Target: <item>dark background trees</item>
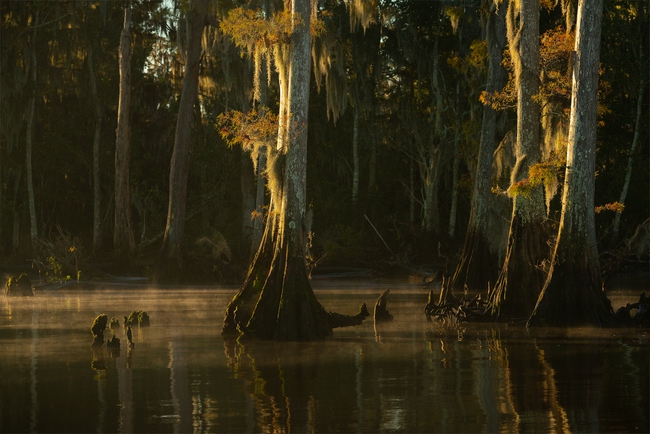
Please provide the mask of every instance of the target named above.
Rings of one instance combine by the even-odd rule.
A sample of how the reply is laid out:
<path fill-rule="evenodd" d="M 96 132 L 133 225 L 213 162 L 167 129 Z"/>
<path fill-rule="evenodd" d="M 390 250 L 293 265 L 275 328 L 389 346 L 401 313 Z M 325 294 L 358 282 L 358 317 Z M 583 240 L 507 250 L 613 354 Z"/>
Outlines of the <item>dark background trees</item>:
<path fill-rule="evenodd" d="M 382 2 L 376 3 L 364 28 L 350 27 L 350 13 L 341 3 L 323 2 L 323 19 L 331 45 L 342 55 L 330 91 L 339 91 L 339 113 L 331 115 L 332 94 L 312 80 L 308 132 L 307 203 L 313 212 L 311 257 L 321 266 L 373 267 L 388 273 L 396 264 L 454 273 L 468 225 L 478 160 L 482 113 L 479 97 L 486 88 L 488 59 L 483 28 L 488 11 L 486 2 Z M 50 242 L 68 242 L 96 266 L 112 272 L 115 199 L 115 139 L 119 90 L 118 48 L 124 15 L 122 2 L 16 1 L 1 2 L 0 123 L 0 262 L 25 267 L 35 258 L 45 265 L 51 252 L 32 247 L 26 161 L 29 93 L 36 90 L 31 138 L 31 158 L 37 237 Z M 179 248 L 185 269 L 178 280 L 186 283 L 242 282 L 251 254 L 250 229 L 241 207 L 247 193 L 241 188 L 242 178 L 265 182 L 251 174 L 239 148 L 229 148 L 220 135 L 215 118 L 230 108 L 244 109 L 252 94 L 253 60 L 240 54 L 228 37 L 204 29 L 197 101 L 192 123 L 185 230 Z M 618 202 L 631 160 L 630 183 L 616 236 L 613 226 L 615 211 L 605 210 L 596 215 L 596 234 L 603 262 L 625 265 L 627 241 L 650 215 L 648 95 L 648 6 L 642 2 L 615 0 L 604 4 L 596 163 L 595 206 Z M 189 2 L 132 1 L 130 202 L 131 206 L 136 272 L 148 275 L 161 248 L 167 220 L 170 165 L 181 96 Z M 506 104 L 497 114 L 494 148 L 508 151 L 507 133 L 516 129 L 516 112 Z M 566 24 L 559 6 L 540 11 L 540 34 Z M 557 195 L 550 200 L 546 218 L 552 236 L 556 232 L 561 204 Z M 508 170 L 507 158 L 495 159 L 491 190 L 508 189 L 507 174 L 498 180 L 497 168 Z M 267 91 L 269 107 L 276 112 L 280 93 L 273 79 Z M 224 3 L 211 13 L 218 21 L 236 4 Z M 457 194 L 454 237 L 448 235 L 455 190 Z M 98 165 L 94 163 L 93 147 L 100 110 Z M 435 182 L 435 209 L 430 208 L 426 185 Z M 429 211 L 437 214 L 438 227 L 426 224 Z M 99 186 L 99 213 L 95 213 L 95 184 Z M 630 156 L 636 128 L 640 143 Z M 637 127 L 637 102 L 641 99 L 641 116 Z M 503 234 L 489 234 L 496 246 Z M 494 200 L 510 200 L 491 191 Z M 358 137 L 356 158 L 352 138 Z M 264 219 L 264 208 L 253 215 Z"/>

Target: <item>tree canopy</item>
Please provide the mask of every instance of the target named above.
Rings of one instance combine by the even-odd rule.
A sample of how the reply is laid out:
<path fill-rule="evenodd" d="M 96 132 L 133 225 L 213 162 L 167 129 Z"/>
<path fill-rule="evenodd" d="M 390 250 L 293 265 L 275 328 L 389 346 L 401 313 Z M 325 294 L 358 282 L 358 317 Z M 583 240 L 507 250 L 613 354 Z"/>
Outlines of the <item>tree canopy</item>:
<path fill-rule="evenodd" d="M 500 267 L 506 255 L 512 202 L 523 202 L 535 187 L 550 244 L 557 235 L 566 162 L 575 33 L 575 11 L 563 9 L 566 2 L 542 2 L 533 46 L 539 47 L 539 89 L 531 98 L 540 111 L 538 156 L 518 172 L 516 82 L 519 67 L 507 46 L 500 48 L 506 79 L 496 88 L 489 81 L 490 56 L 495 56 L 488 17 L 506 13 L 505 1 L 328 1 L 320 2 L 309 19 L 311 47 L 307 140 L 305 213 L 308 217 L 306 261 L 309 270 L 327 266 L 372 267 L 384 275 L 395 270 L 395 265 L 454 273 L 470 223 L 479 164 L 488 218 L 490 259 Z M 291 43 L 290 27 L 298 25 L 278 2 L 207 2 L 207 17 L 201 31 L 196 96 L 182 103 L 192 23 L 190 1 L 157 2 L 134 0 L 130 3 L 130 204 L 135 273 L 149 274 L 161 252 L 170 206 L 170 164 L 179 127 L 188 128 L 187 196 L 183 230 L 177 246 L 183 267 L 174 280 L 185 283 L 242 283 L 251 259 L 250 221 L 269 222 L 273 188 L 264 189 L 255 202 L 255 190 L 244 186 L 273 182 L 264 168 L 257 167 L 261 147 L 276 145 L 281 108 L 284 47 Z M 0 262 L 10 264 L 37 263 L 51 280 L 111 270 L 116 213 L 115 162 L 120 80 L 118 50 L 124 22 L 124 2 L 7 0 L 1 3 L 0 122 Z M 604 2 L 600 58 L 594 175 L 594 227 L 603 275 L 648 261 L 648 244 L 636 231 L 650 216 L 648 81 L 649 14 L 647 2 L 617 0 Z M 493 161 L 480 163 L 481 139 L 489 141 Z M 243 163 L 242 148 L 253 157 L 254 165 Z M 547 272 L 550 255 L 534 265 Z M 484 139 L 484 122 L 495 124 Z M 492 109 L 492 121 L 484 115 L 485 107 Z"/>

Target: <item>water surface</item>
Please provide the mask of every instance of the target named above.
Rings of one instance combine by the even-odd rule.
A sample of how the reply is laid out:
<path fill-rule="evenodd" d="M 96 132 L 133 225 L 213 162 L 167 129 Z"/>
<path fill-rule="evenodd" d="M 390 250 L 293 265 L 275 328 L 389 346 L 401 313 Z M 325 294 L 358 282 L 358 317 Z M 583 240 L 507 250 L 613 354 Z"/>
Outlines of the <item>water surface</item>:
<path fill-rule="evenodd" d="M 32 299 L 4 299 L 0 319 L 0 432 L 498 432 L 649 432 L 649 332 L 635 329 L 581 329 L 536 331 L 530 334 L 521 326 L 471 325 L 446 330 L 427 322 L 423 312 L 428 290 L 419 286 L 392 286 L 387 308 L 395 317 L 395 322 L 375 328 L 371 320 L 361 326 L 336 330 L 333 338 L 318 343 L 274 343 L 225 341 L 219 336 L 224 310 L 237 288 L 203 289 L 66 289 L 42 292 Z M 117 330 L 122 346 L 119 356 L 111 356 L 105 348 L 92 352 L 90 327 L 94 318 L 102 313 L 121 319 L 133 310 L 148 311 L 152 327 L 134 330 L 135 348 L 129 349 L 122 329 Z M 327 309 L 354 315 L 359 304 L 366 301 L 370 309 L 386 286 L 329 284 L 317 283 L 317 297 Z M 610 295 L 616 308 L 639 297 L 621 290 Z"/>

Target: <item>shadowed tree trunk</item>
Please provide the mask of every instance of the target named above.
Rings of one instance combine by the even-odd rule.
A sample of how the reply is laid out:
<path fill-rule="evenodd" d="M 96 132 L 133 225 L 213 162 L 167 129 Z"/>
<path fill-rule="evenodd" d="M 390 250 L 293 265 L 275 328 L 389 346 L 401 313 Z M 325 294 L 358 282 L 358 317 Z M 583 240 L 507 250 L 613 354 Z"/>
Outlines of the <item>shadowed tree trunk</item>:
<path fill-rule="evenodd" d="M 644 92 L 644 88 L 643 77 L 639 84 L 639 88 L 637 100 L 636 117 L 633 141 L 629 152 L 628 161 L 624 183 L 621 192 L 618 202 L 622 205 L 625 204 L 633 169 L 634 155 L 638 147 L 641 125 L 641 120 L 642 104 Z M 612 241 L 614 244 L 618 239 L 622 212 L 618 210 L 615 215 L 613 226 Z"/>
<path fill-rule="evenodd" d="M 153 283 L 177 283 L 181 278 L 183 268 L 181 250 L 186 214 L 187 190 L 187 183 L 189 170 L 190 142 L 194 105 L 197 99 L 202 34 L 206 23 L 208 0 L 191 0 L 189 13 L 189 37 L 185 65 L 183 81 L 176 126 L 175 141 L 170 165 L 168 214 L 162 247 L 154 268 L 152 279 Z"/>
<path fill-rule="evenodd" d="M 118 117 L 116 133 L 115 166 L 115 210 L 113 242 L 114 250 L 114 266 L 117 271 L 123 273 L 132 273 L 134 268 L 134 255 L 135 245 L 131 219 L 130 174 L 130 112 L 131 98 L 130 79 L 131 57 L 131 40 L 130 36 L 131 14 L 130 5 L 126 5 L 124 11 L 124 24 L 120 39 L 119 58 L 120 82 L 118 108 Z"/>
<path fill-rule="evenodd" d="M 456 85 L 455 104 L 455 115 L 454 138 L 453 152 L 452 175 L 452 196 L 450 210 L 448 233 L 451 239 L 455 237 L 458 194 L 459 171 L 460 157 L 461 118 L 459 101 L 460 99 L 460 92 L 461 78 L 459 73 Z"/>
<path fill-rule="evenodd" d="M 529 326 L 603 325 L 614 321 L 611 305 L 601 287 L 594 217 L 594 202 L 598 77 L 603 1 L 599 0 L 579 0 L 575 47 L 575 65 L 574 69 L 566 169 L 562 202 L 562 211 L 557 242 L 553 254 L 550 270 L 534 311 L 528 321 Z"/>
<path fill-rule="evenodd" d="M 352 202 L 356 205 L 358 201 L 359 193 L 359 135 L 360 113 L 361 109 L 357 106 L 353 106 L 353 138 L 352 142 L 353 154 L 353 173 L 352 196 Z"/>
<path fill-rule="evenodd" d="M 492 107 L 485 105 L 483 111 L 479 152 L 471 205 L 470 220 L 460 261 L 453 277 L 452 287 L 453 291 L 462 291 L 466 287 L 472 291 L 486 291 L 489 285 L 493 287 L 498 276 L 498 261 L 496 253 L 490 250 L 488 223 L 492 170 L 497 113 Z M 486 35 L 489 58 L 486 91 L 490 93 L 502 89 L 505 83 L 505 71 L 501 64 L 506 41 L 506 29 L 504 9 L 508 7 L 507 3 L 502 3 L 498 14 L 495 5 L 490 1 L 490 11 L 486 25 Z"/>
<path fill-rule="evenodd" d="M 533 309 L 544 282 L 545 273 L 540 268 L 542 261 L 548 259 L 548 232 L 545 222 L 545 211 L 542 185 L 534 188 L 527 194 L 515 194 L 506 255 L 501 273 L 490 296 L 490 311 L 500 319 L 528 318 Z M 524 182 L 528 175 L 528 169 L 540 160 L 541 155 L 540 140 L 540 108 L 537 102 L 532 99 L 539 91 L 539 2 L 535 1 L 513 2 L 509 4 L 506 20 L 509 48 L 515 68 L 515 77 L 517 93 L 517 128 L 516 155 L 517 161 L 511 177 L 511 184 Z"/>
<path fill-rule="evenodd" d="M 39 26 L 39 10 L 37 9 L 34 16 L 33 29 L 30 51 L 30 76 L 32 88 L 29 94 L 26 111 L 26 150 L 25 157 L 28 197 L 30 224 L 30 232 L 31 248 L 34 249 L 34 242 L 38 236 L 33 183 L 32 164 L 32 148 L 33 142 L 34 120 L 37 86 L 37 49 L 36 44 L 37 30 Z"/>
<path fill-rule="evenodd" d="M 438 47 L 440 31 L 440 25 L 436 31 L 434 43 L 431 85 L 433 94 L 432 103 L 431 119 L 433 127 L 430 144 L 430 149 L 426 160 L 427 167 L 423 168 L 426 175 L 422 176 L 423 188 L 422 231 L 431 232 L 438 235 L 440 231 L 439 205 L 438 200 L 438 189 L 440 180 L 441 156 L 442 158 L 441 146 L 443 135 L 442 113 L 443 109 L 443 92 L 439 80 L 440 75 L 439 66 L 439 52 Z"/>
<path fill-rule="evenodd" d="M 100 248 L 101 234 L 101 220 L 100 209 L 101 201 L 100 178 L 100 145 L 102 122 L 102 111 L 98 96 L 94 66 L 93 51 L 92 42 L 89 42 L 87 60 L 90 83 L 91 96 L 95 111 L 96 119 L 95 129 L 93 143 L 93 251 L 95 252 Z"/>
<path fill-rule="evenodd" d="M 293 0 L 291 4 L 293 20 L 290 47 L 286 62 L 278 67 L 280 79 L 280 107 L 278 143 L 276 149 L 268 154 L 268 170 L 271 193 L 271 208 L 260 248 L 251 264 L 243 286 L 227 307 L 223 328 L 225 335 L 241 332 L 248 337 L 289 341 L 317 340 L 332 334 L 332 328 L 343 325 L 360 324 L 368 311 L 355 317 L 326 312 L 315 296 L 309 282 L 305 263 L 306 233 L 305 222 L 306 200 L 307 123 L 309 99 L 310 49 L 310 2 L 306 0 Z"/>

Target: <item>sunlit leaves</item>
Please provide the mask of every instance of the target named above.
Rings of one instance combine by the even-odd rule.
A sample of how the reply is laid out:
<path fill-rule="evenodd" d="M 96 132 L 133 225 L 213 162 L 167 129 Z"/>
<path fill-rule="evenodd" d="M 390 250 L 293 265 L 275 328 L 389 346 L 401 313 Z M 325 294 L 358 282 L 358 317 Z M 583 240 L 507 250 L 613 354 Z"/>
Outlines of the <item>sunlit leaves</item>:
<path fill-rule="evenodd" d="M 277 138 L 278 128 L 278 116 L 272 112 L 266 107 L 262 107 L 260 110 L 254 109 L 245 114 L 242 112 L 233 110 L 220 114 L 217 119 L 217 126 L 222 137 L 230 146 L 239 145 L 248 150 L 258 145 L 264 145 L 272 143 Z"/>
<path fill-rule="evenodd" d="M 603 211 L 611 211 L 615 212 L 622 213 L 625 207 L 625 205 L 616 201 L 616 202 L 609 203 L 604 205 L 598 206 L 594 208 L 594 212 L 597 214 Z"/>
<path fill-rule="evenodd" d="M 240 8 L 235 8 L 230 11 L 225 19 L 221 20 L 220 27 L 224 33 L 229 35 L 238 47 L 247 49 L 250 52 L 254 51 L 256 47 L 261 46 L 268 48 L 280 42 L 287 43 L 291 32 L 291 11 L 285 11 L 276 12 L 269 20 L 265 17 L 263 11 Z"/>
<path fill-rule="evenodd" d="M 560 157 L 552 156 L 549 160 L 531 165 L 529 169 L 527 178 L 513 184 L 508 188 L 507 192 L 509 196 L 514 197 L 518 196 L 529 197 L 533 190 L 540 185 L 544 185 L 546 191 L 556 191 L 559 185 L 559 178 L 565 166 L 565 161 Z"/>

